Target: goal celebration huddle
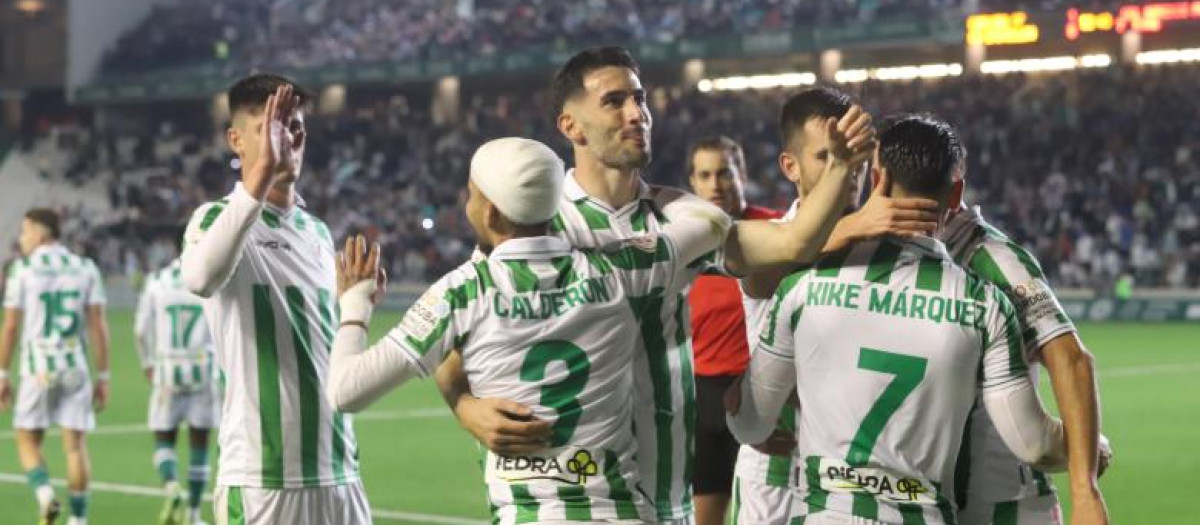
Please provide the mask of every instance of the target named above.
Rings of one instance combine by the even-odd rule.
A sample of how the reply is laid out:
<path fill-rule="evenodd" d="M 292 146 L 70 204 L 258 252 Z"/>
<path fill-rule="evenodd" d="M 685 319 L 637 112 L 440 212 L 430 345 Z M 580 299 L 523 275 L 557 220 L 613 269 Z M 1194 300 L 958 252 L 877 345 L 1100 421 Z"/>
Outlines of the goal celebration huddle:
<path fill-rule="evenodd" d="M 358 474 L 374 454 L 420 454 L 412 449 L 358 451 L 353 415 L 408 383 L 433 378 L 459 424 L 480 444 L 480 505 L 490 508 L 493 523 L 834 524 L 1090 525 L 1110 523 L 1098 480 L 1113 455 L 1101 431 L 1093 360 L 1031 253 L 986 221 L 986 209 L 964 201 L 969 149 L 942 114 L 870 115 L 848 95 L 830 87 L 808 88 L 789 95 L 777 114 L 778 172 L 796 188 L 789 210 L 770 210 L 745 203 L 746 165 L 740 144 L 722 135 L 698 141 L 687 151 L 655 151 L 650 140 L 654 123 L 636 59 L 620 47 L 580 51 L 560 66 L 550 85 L 550 118 L 573 155 L 569 165 L 545 144 L 523 137 L 492 137 L 470 157 L 463 211 L 476 237 L 475 255 L 435 281 L 377 341 L 367 331 L 389 285 L 379 246 L 361 234 L 338 240 L 304 205 L 307 91 L 283 76 L 256 73 L 228 88 L 230 123 L 224 137 L 241 173 L 227 196 L 195 209 L 183 235 L 181 257 L 150 276 L 137 304 L 137 353 L 153 389 L 147 410 L 154 464 L 167 494 L 157 523 L 199 523 L 204 496 L 211 490 L 217 524 L 371 524 L 370 486 Z M 88 510 L 87 434 L 108 399 L 109 349 L 103 282 L 93 262 L 62 247 L 56 213 L 38 208 L 24 215 L 20 257 L 9 269 L 4 293 L 5 321 L 0 346 L 0 408 L 13 410 L 19 455 L 44 523 L 86 524 Z M 69 495 L 60 505 L 41 453 L 48 428 L 63 428 Z M 689 191 L 650 184 L 642 174 L 654 155 L 687 156 Z M 1039 374 L 1049 375 L 1059 416 L 1047 414 L 1036 388 Z M 220 448 L 214 480 L 208 470 L 210 431 Z M 175 456 L 176 439 L 187 426 L 188 465 Z M 1052 472 L 1066 472 L 1068 493 L 1060 495 L 1047 479 Z"/>

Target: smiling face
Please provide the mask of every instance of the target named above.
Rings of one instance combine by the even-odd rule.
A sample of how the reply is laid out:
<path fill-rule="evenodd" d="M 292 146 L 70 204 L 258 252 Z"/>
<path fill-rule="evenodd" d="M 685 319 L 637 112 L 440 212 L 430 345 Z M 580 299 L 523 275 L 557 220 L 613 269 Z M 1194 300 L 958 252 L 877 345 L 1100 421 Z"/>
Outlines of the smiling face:
<path fill-rule="evenodd" d="M 625 67 L 605 66 L 588 72 L 583 79 L 584 92 L 568 100 L 560 117 L 560 128 L 576 147 L 583 147 L 606 167 L 623 171 L 644 168 L 649 164 L 651 157 L 650 134 L 652 121 L 647 104 L 647 96 L 635 72 Z"/>

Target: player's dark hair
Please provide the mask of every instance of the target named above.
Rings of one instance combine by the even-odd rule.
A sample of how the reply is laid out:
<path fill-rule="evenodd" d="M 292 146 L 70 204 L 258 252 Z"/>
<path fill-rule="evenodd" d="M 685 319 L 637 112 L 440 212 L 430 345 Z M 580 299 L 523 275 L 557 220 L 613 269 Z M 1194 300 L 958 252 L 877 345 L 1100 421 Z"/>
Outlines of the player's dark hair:
<path fill-rule="evenodd" d="M 561 114 L 566 103 L 584 91 L 584 77 L 592 71 L 606 67 L 622 67 L 630 70 L 636 75 L 640 75 L 640 66 L 630 53 L 625 48 L 614 46 L 589 48 L 574 55 L 556 72 L 551 85 L 551 99 L 553 106 L 553 117 L 556 118 Z"/>
<path fill-rule="evenodd" d="M 720 151 L 732 156 L 737 167 L 742 176 L 746 176 L 746 165 L 743 148 L 740 144 L 728 136 L 722 135 L 715 135 L 702 138 L 691 145 L 687 159 L 688 164 L 687 173 L 690 177 L 694 172 L 694 156 L 698 151 L 707 150 L 711 150 Z"/>
<path fill-rule="evenodd" d="M 265 105 L 268 99 L 282 85 L 292 85 L 295 94 L 299 96 L 302 105 L 312 99 L 312 95 L 293 81 L 282 76 L 266 73 L 252 75 L 239 80 L 229 88 L 227 92 L 231 116 L 243 112 L 255 113 L 261 110 Z"/>
<path fill-rule="evenodd" d="M 51 238 L 56 240 L 60 238 L 61 231 L 60 226 L 61 220 L 59 214 L 55 211 L 49 208 L 34 208 L 27 211 L 24 218 L 46 227 Z"/>
<path fill-rule="evenodd" d="M 840 118 L 846 114 L 853 104 L 853 99 L 847 94 L 831 87 L 820 86 L 803 90 L 788 97 L 780 112 L 779 123 L 780 143 L 786 148 L 790 141 L 795 138 L 809 120 L 816 118 L 821 119 Z"/>
<path fill-rule="evenodd" d="M 923 196 L 937 196 L 954 184 L 954 168 L 961 162 L 965 150 L 955 130 L 949 124 L 930 115 L 907 115 L 900 118 L 890 119 L 892 123 L 879 136 L 879 158 L 881 167 L 886 169 L 893 183 L 910 193 Z"/>

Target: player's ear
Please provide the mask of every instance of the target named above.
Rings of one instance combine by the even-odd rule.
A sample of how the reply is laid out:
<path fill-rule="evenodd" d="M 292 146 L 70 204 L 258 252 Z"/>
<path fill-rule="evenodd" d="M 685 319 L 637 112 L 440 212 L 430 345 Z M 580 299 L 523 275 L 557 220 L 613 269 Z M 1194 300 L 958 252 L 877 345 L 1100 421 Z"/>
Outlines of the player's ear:
<path fill-rule="evenodd" d="M 784 151 L 779 154 L 778 163 L 781 170 L 789 181 L 795 183 L 800 180 L 799 164 L 796 158 L 786 151 Z"/>
<path fill-rule="evenodd" d="M 239 157 L 241 157 L 242 147 L 243 142 L 240 130 L 231 124 L 226 130 L 226 139 L 228 147 Z"/>
<path fill-rule="evenodd" d="M 569 140 L 573 144 L 582 146 L 586 144 L 586 140 L 582 132 L 581 127 L 576 119 L 568 110 L 564 109 L 560 114 L 556 120 L 557 127 L 561 134 Z"/>

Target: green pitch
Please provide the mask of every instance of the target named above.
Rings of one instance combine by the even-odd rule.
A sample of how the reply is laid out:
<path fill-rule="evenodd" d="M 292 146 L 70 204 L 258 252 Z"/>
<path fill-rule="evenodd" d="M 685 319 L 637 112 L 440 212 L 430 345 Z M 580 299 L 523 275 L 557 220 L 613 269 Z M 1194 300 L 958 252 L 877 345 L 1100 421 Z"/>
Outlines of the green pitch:
<path fill-rule="evenodd" d="M 1104 429 L 1117 452 L 1112 470 L 1101 480 L 1115 523 L 1171 523 L 1191 512 L 1189 484 L 1172 482 L 1200 471 L 1200 455 L 1191 450 L 1200 440 L 1200 383 L 1193 378 L 1200 370 L 1200 327 L 1190 325 L 1108 324 L 1082 326 L 1084 339 L 1098 357 L 1104 406 Z M 424 381 L 403 388 L 357 419 L 362 470 L 368 495 L 379 523 L 464 524 L 486 523 L 487 511 L 479 468 L 480 454 L 474 442 L 453 421 L 431 382 Z M 89 523 L 96 525 L 152 523 L 160 506 L 157 477 L 151 464 L 152 438 L 144 428 L 148 387 L 138 368 L 132 345 L 131 314 L 117 311 L 110 316 L 114 342 L 112 403 L 98 418 L 98 431 L 89 437 L 94 479 Z M 16 460 L 9 413 L 0 416 L 0 503 L 6 524 L 35 523 L 35 504 Z M 60 440 L 54 433 L 47 440 L 48 464 L 53 478 L 62 479 L 64 471 Z M 395 314 L 378 316 L 373 333 L 378 338 L 397 318 Z M 179 447 L 181 474 L 186 472 L 186 446 Z M 205 519 L 212 521 L 210 506 L 205 506 Z"/>

